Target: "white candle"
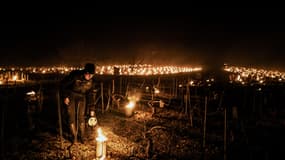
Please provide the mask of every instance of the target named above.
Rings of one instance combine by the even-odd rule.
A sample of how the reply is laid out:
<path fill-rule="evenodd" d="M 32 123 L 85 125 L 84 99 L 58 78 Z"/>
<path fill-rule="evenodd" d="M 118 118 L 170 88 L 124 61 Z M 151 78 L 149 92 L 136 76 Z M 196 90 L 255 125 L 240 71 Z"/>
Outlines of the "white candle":
<path fill-rule="evenodd" d="M 98 128 L 97 133 L 98 131 L 98 137 L 96 139 L 97 144 L 96 147 L 96 158 L 101 160 L 105 159 L 106 155 L 106 145 L 107 137 L 103 135 L 101 128 Z"/>
<path fill-rule="evenodd" d="M 132 116 L 135 105 L 135 101 L 131 101 L 126 105 L 125 110 L 125 115 L 128 117 Z"/>

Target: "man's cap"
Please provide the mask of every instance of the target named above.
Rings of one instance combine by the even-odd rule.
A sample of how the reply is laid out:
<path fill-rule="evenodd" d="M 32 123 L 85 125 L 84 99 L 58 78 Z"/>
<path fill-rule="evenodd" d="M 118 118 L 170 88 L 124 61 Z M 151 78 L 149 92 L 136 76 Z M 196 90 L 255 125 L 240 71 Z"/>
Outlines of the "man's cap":
<path fill-rule="evenodd" d="M 95 65 L 92 63 L 86 63 L 84 69 L 85 72 L 87 73 L 87 72 L 91 74 L 94 74 L 95 72 Z"/>

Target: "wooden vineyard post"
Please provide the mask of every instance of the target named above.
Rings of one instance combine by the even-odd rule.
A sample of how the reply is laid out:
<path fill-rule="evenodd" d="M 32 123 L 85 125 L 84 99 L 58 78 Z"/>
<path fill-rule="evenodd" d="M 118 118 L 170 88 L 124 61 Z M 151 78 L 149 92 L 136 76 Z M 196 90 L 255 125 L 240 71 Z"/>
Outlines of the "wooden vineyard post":
<path fill-rule="evenodd" d="M 59 91 L 58 89 L 56 95 L 57 101 L 58 115 L 59 130 L 60 136 L 60 146 L 62 150 L 63 148 L 63 141 L 62 140 L 63 136 L 62 133 L 63 135 L 62 130 L 62 121 L 61 112 L 60 97 Z"/>
<path fill-rule="evenodd" d="M 173 85 L 173 95 L 176 99 L 177 93 L 176 95 L 177 91 L 177 85 L 176 78 L 174 78 Z"/>
<path fill-rule="evenodd" d="M 3 96 L 4 100 L 4 105 L 2 105 L 1 109 L 2 113 L 0 114 L 2 114 L 1 121 L 1 158 L 4 159 L 5 155 L 5 122 L 6 108 L 8 105 L 8 95 L 4 95 L 6 96 Z"/>
<path fill-rule="evenodd" d="M 127 97 L 129 93 L 128 91 L 129 89 L 129 82 L 127 82 L 126 90 L 125 95 L 125 97 Z"/>
<path fill-rule="evenodd" d="M 204 116 L 203 131 L 203 144 L 202 142 L 203 151 L 204 153 L 205 148 L 206 134 L 206 128 L 207 114 L 207 96 L 205 97 L 205 101 Z"/>
<path fill-rule="evenodd" d="M 184 98 L 185 102 L 185 115 L 187 115 L 188 111 L 188 99 L 189 93 L 188 84 L 186 84 L 186 94 Z"/>
<path fill-rule="evenodd" d="M 171 92 L 171 96 L 174 96 L 175 94 L 175 78 L 173 78 Z"/>
<path fill-rule="evenodd" d="M 100 83 L 101 87 L 101 101 L 102 109 L 102 113 L 104 113 L 104 97 L 103 86 L 103 82 Z"/>
<path fill-rule="evenodd" d="M 119 94 L 122 94 L 122 77 L 120 75 L 120 83 L 119 90 Z"/>
<path fill-rule="evenodd" d="M 226 108 L 225 106 L 224 113 L 224 160 L 228 159 L 227 158 L 226 155 L 227 157 L 227 152 L 226 154 L 227 150 L 227 113 Z"/>
<path fill-rule="evenodd" d="M 111 96 L 112 96 L 111 92 L 111 88 L 109 86 L 108 93 L 108 100 L 107 104 L 106 111 L 108 111 L 110 107 Z"/>
<path fill-rule="evenodd" d="M 112 92 L 110 93 L 114 94 L 115 92 L 115 82 L 113 78 L 112 83 Z"/>
<path fill-rule="evenodd" d="M 190 86 L 192 85 L 187 84 L 188 88 L 187 86 L 187 91 L 189 99 L 189 114 L 190 122 L 190 126 L 193 127 L 193 119 L 192 110 L 191 101 L 191 97 Z"/>

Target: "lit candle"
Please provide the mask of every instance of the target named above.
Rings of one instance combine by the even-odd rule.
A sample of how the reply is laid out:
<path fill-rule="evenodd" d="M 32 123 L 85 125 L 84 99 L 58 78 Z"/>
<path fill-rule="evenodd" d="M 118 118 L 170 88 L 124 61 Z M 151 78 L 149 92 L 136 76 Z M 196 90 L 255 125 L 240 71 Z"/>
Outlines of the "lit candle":
<path fill-rule="evenodd" d="M 16 86 L 17 77 L 18 79 L 17 75 L 14 75 L 13 78 L 13 80 Z"/>
<path fill-rule="evenodd" d="M 103 135 L 101 128 L 98 128 L 97 133 L 98 131 L 98 135 L 96 139 L 97 144 L 96 149 L 96 158 L 100 160 L 104 160 L 106 156 L 106 145 L 107 137 Z"/>
<path fill-rule="evenodd" d="M 135 105 L 135 101 L 132 100 L 130 101 L 129 102 L 126 106 L 125 109 L 125 113 L 127 117 L 128 117 L 132 116 Z"/>

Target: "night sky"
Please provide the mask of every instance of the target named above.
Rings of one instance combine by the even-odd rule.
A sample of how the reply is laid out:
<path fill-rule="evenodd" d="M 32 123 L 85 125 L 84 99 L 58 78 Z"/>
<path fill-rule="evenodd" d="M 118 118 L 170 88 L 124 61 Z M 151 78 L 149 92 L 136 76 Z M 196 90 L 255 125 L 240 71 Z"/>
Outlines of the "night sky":
<path fill-rule="evenodd" d="M 250 66 L 285 69 L 285 32 L 284 9 L 262 8 L 193 8 L 181 11 L 163 11 L 134 13 L 130 12 L 120 12 L 105 10 L 90 8 L 49 9 L 27 10 L 17 12 L 11 11 L 1 15 L 0 39 L 1 65 L 56 65 L 61 64 L 80 65 L 91 61 L 99 64 L 134 63 L 198 65 L 221 65 L 225 63 Z"/>

